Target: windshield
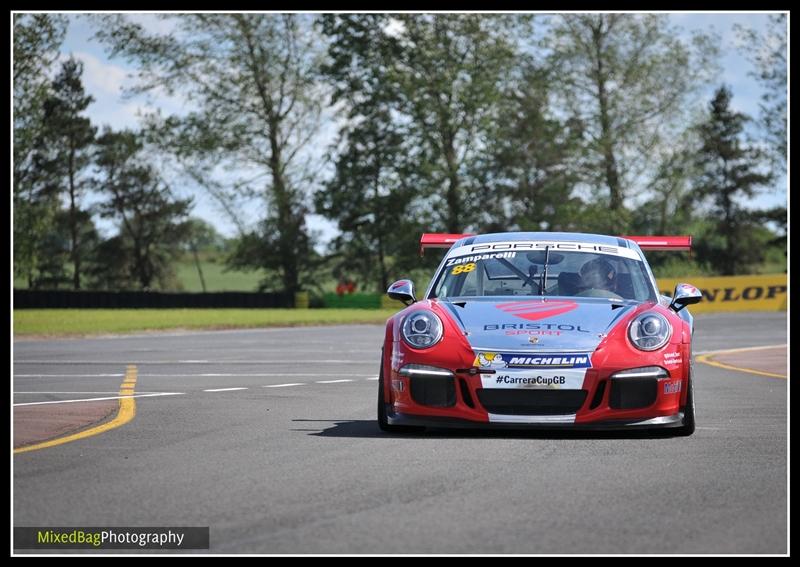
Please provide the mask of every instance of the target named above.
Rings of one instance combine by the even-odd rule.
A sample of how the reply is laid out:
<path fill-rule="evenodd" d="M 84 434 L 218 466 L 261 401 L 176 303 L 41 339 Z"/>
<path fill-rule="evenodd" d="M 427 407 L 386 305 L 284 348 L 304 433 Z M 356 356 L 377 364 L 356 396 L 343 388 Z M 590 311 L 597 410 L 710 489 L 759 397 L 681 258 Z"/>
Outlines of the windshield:
<path fill-rule="evenodd" d="M 432 291 L 432 297 L 444 298 L 494 296 L 544 296 L 597 297 L 641 301 L 656 301 L 645 263 L 626 249 L 626 256 L 611 254 L 559 249 L 545 245 L 544 249 L 529 251 L 515 251 L 481 254 L 471 254 L 467 251 L 461 254 L 457 250 L 449 255 Z"/>

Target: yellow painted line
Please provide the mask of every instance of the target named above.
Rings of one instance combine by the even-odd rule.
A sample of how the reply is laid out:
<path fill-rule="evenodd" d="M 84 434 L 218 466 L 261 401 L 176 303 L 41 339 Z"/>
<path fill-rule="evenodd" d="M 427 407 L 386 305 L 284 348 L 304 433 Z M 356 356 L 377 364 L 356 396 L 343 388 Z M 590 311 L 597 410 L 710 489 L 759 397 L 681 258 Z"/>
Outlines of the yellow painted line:
<path fill-rule="evenodd" d="M 768 345 L 749 347 L 744 347 L 732 349 L 727 349 L 703 352 L 702 354 L 706 355 L 717 355 L 722 354 L 743 352 L 763 350 L 768 350 L 783 347 L 787 347 L 788 344 L 782 343 L 780 344 Z"/>
<path fill-rule="evenodd" d="M 713 359 L 713 357 L 721 355 L 734 353 L 785 347 L 788 345 L 771 345 L 762 347 L 750 347 L 735 349 L 729 349 L 711 352 L 696 356 L 697 361 L 711 366 L 769 377 L 787 379 L 786 375 L 774 373 L 743 367 L 739 367 L 719 362 Z"/>
<path fill-rule="evenodd" d="M 82 431 L 62 437 L 43 442 L 14 449 L 14 454 L 22 453 L 51 447 L 97 435 L 118 427 L 124 425 L 134 419 L 136 411 L 136 407 L 135 398 L 131 397 L 119 398 L 119 404 L 116 416 L 110 421 Z M 129 383 L 128 385 L 122 384 L 118 395 L 128 395 L 133 393 L 133 388 L 137 378 L 137 366 L 129 365 L 126 371 L 126 379 Z"/>

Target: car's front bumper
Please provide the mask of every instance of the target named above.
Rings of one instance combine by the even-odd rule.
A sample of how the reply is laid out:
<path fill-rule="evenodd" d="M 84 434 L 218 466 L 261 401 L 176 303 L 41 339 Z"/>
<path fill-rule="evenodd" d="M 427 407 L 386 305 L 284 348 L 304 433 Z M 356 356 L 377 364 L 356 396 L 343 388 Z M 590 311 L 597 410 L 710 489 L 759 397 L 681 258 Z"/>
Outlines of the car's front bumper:
<path fill-rule="evenodd" d="M 683 411 L 672 415 L 645 419 L 625 420 L 611 420 L 591 422 L 575 422 L 575 415 L 561 415 L 533 416 L 525 415 L 511 416 L 507 415 L 497 416 L 489 414 L 489 421 L 481 421 L 451 417 L 397 413 L 393 412 L 391 406 L 387 404 L 387 415 L 388 423 L 392 425 L 443 428 L 474 429 L 539 429 L 562 430 L 625 430 L 648 429 L 665 429 L 681 427 L 683 423 Z"/>

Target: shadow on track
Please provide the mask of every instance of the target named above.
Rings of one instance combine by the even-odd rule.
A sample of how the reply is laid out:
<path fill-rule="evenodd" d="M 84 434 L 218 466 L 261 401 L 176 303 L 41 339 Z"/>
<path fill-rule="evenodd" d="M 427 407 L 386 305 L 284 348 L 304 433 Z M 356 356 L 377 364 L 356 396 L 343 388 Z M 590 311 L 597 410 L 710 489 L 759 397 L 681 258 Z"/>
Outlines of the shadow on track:
<path fill-rule="evenodd" d="M 650 439 L 671 438 L 675 434 L 667 430 L 593 431 L 568 431 L 511 429 L 493 430 L 428 428 L 422 432 L 404 433 L 391 433 L 380 431 L 376 420 L 334 420 L 296 419 L 292 422 L 313 425 L 310 427 L 290 429 L 293 431 L 306 432 L 310 435 L 323 437 L 346 438 L 488 438 L 541 439 L 573 439 L 577 440 L 596 439 Z"/>

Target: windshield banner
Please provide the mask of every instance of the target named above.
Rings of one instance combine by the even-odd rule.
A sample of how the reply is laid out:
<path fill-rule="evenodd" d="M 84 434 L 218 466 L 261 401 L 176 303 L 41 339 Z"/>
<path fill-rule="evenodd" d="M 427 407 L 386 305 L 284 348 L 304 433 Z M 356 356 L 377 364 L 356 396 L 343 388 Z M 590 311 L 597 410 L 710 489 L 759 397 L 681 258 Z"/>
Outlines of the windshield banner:
<path fill-rule="evenodd" d="M 540 241 L 510 241 L 508 242 L 492 242 L 462 246 L 451 250 L 447 256 L 449 262 L 451 258 L 460 257 L 467 255 L 482 256 L 486 254 L 487 258 L 475 258 L 479 259 L 488 259 L 502 253 L 528 252 L 535 251 L 543 251 L 548 248 L 553 251 L 564 252 L 580 252 L 611 255 L 636 260 L 642 260 L 636 250 L 615 246 L 586 242 Z"/>

